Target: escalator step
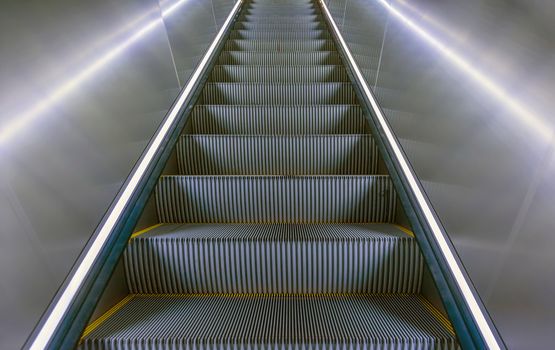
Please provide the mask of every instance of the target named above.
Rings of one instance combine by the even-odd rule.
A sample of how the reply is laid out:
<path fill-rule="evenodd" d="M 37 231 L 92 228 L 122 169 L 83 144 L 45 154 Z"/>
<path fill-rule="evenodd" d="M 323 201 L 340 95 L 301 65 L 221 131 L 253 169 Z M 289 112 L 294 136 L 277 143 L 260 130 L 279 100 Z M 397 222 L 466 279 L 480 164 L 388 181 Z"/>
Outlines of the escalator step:
<path fill-rule="evenodd" d="M 214 350 L 218 349 L 249 350 L 263 349 L 362 350 L 439 349 L 451 350 L 456 348 L 455 337 L 445 321 L 429 303 L 416 295 L 290 296 L 225 295 L 219 296 L 212 295 L 176 296 L 169 295 L 150 296 L 136 295 L 116 311 L 111 317 L 85 336 L 79 348 L 85 350 L 114 349 L 153 349 Z"/>
<path fill-rule="evenodd" d="M 393 225 L 377 224 L 323 224 L 317 225 L 277 224 L 174 224 L 159 226 L 131 240 L 124 256 L 128 286 L 131 293 L 176 293 L 180 294 L 213 293 L 291 293 L 296 294 L 319 293 L 419 293 L 423 269 L 423 260 L 415 240 Z"/>
<path fill-rule="evenodd" d="M 322 22 L 323 20 L 320 14 L 305 15 L 296 15 L 290 14 L 286 16 L 282 16 L 275 14 L 262 15 L 242 14 L 237 20 L 246 22 L 257 23 L 263 22 L 264 23 L 299 23 Z"/>
<path fill-rule="evenodd" d="M 282 32 L 297 31 L 325 30 L 326 29 L 324 24 L 319 22 L 299 23 L 295 24 L 281 23 L 263 23 L 243 22 L 239 22 L 234 25 L 234 29 L 241 30 L 264 31 L 278 31 Z"/>
<path fill-rule="evenodd" d="M 269 40 L 255 40 L 236 39 L 232 40 L 228 40 L 225 45 L 224 49 L 230 51 L 307 51 L 334 51 L 335 47 L 333 41 L 324 39 L 306 40 L 285 41 Z"/>
<path fill-rule="evenodd" d="M 330 39 L 330 35 L 327 31 L 319 30 L 303 31 L 291 32 L 265 31 L 236 30 L 232 30 L 228 37 L 231 39 L 247 39 L 270 40 L 274 39 L 285 40 L 314 39 Z"/>
<path fill-rule="evenodd" d="M 201 96 L 203 104 L 224 104 L 247 105 L 300 105 L 323 104 L 357 104 L 357 99 L 355 91 L 350 83 L 333 83 L 296 83 L 292 84 L 288 83 L 207 83 L 204 88 Z"/>
<path fill-rule="evenodd" d="M 246 106 L 236 105 L 232 106 L 220 105 L 197 105 L 193 110 L 186 132 L 194 134 L 267 134 L 271 135 L 290 134 L 300 135 L 307 134 L 340 134 L 369 133 L 369 127 L 363 114 L 362 108 L 357 105 L 321 105 L 299 106 Z"/>
<path fill-rule="evenodd" d="M 385 175 L 343 176 L 182 176 L 162 176 L 156 188 L 156 201 L 160 222 L 167 223 L 357 223 L 390 222 L 394 219 L 396 196 L 390 177 Z"/>
<path fill-rule="evenodd" d="M 253 15 L 258 16 L 273 15 L 271 16 L 280 15 L 285 15 L 290 16 L 291 14 L 304 16 L 311 15 L 315 15 L 319 13 L 319 11 L 313 7 L 300 7 L 296 6 L 292 8 L 288 8 L 267 6 L 263 6 L 261 7 L 247 7 L 244 12 L 245 15 Z"/>
<path fill-rule="evenodd" d="M 270 66 L 254 65 L 216 65 L 212 72 L 210 78 L 211 82 L 271 82 L 278 83 L 282 82 L 297 83 L 326 82 L 348 82 L 349 78 L 343 66 L 339 65 L 320 65 L 316 66 L 312 65 L 282 66 L 274 65 Z"/>
<path fill-rule="evenodd" d="M 378 150 L 370 135 L 304 135 L 300 136 L 250 135 L 183 135 L 177 145 L 177 160 L 180 174 L 189 175 L 341 175 L 368 175 L 377 173 L 378 161 Z"/>
<path fill-rule="evenodd" d="M 276 52 L 244 51 L 223 51 L 219 58 L 218 63 L 222 65 L 337 65 L 342 63 L 337 52 L 333 51 L 305 51 L 301 52 L 297 51 Z"/>

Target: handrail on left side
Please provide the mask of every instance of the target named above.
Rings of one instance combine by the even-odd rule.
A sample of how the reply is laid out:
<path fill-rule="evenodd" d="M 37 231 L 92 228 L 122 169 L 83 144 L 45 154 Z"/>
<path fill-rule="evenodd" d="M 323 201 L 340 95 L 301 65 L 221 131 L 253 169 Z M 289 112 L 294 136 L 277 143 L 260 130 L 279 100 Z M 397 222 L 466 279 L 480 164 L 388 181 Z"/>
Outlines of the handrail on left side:
<path fill-rule="evenodd" d="M 146 204 L 187 120 L 205 82 L 207 74 L 213 66 L 220 52 L 242 6 L 244 0 L 237 0 L 221 28 L 187 83 L 180 92 L 154 135 L 84 248 L 65 280 L 24 346 L 29 349 L 66 349 L 74 348 L 93 311 Z"/>

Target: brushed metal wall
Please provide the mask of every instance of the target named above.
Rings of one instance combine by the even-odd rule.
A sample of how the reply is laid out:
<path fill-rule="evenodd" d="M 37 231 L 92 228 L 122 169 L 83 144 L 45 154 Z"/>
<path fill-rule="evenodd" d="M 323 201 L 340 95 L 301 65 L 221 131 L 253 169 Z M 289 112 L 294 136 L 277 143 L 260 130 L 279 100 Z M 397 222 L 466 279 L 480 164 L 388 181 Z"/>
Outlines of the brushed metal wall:
<path fill-rule="evenodd" d="M 328 0 L 329 7 L 368 82 L 372 86 L 424 187 L 458 251 L 470 275 L 507 345 L 512 349 L 542 349 L 554 347 L 555 305 L 551 299 L 555 292 L 555 236 L 553 232 L 555 225 L 555 158 L 552 139 L 555 81 L 555 5 L 552 1 L 494 0 L 445 1 L 419 0 Z"/>
<path fill-rule="evenodd" d="M 0 349 L 15 349 L 22 345 L 41 315 L 174 99 L 226 17 L 233 0 L 121 0 L 73 1 L 67 0 L 39 1 L 21 1 L 9 0 L 2 2 L 0 13 L 0 311 Z"/>

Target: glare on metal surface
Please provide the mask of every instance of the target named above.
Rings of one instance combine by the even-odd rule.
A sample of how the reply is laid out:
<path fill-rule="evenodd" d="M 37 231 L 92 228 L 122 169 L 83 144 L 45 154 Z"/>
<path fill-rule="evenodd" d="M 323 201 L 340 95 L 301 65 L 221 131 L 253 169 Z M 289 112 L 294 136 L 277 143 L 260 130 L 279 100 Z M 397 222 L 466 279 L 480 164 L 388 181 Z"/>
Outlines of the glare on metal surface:
<path fill-rule="evenodd" d="M 39 116 L 67 96 L 96 73 L 119 56 L 130 47 L 163 23 L 163 18 L 169 16 L 183 4 L 188 0 L 178 0 L 165 9 L 162 9 L 161 16 L 132 31 L 126 38 L 101 55 L 81 70 L 75 75 L 54 89 L 42 99 L 34 103 L 30 108 L 19 115 L 15 116 L 5 125 L 0 130 L 0 147 L 7 142 L 14 134 L 28 125 Z M 139 22 L 136 19 L 133 23 Z"/>
<path fill-rule="evenodd" d="M 546 141 L 551 141 L 553 131 L 550 125 L 543 120 L 529 108 L 508 93 L 504 88 L 485 73 L 474 66 L 462 55 L 454 50 L 418 24 L 408 16 L 389 3 L 385 0 L 377 0 L 379 4 L 386 8 L 395 18 L 411 30 L 428 44 L 439 52 L 451 63 L 458 68 L 473 80 L 493 97 L 495 98 L 525 124 Z"/>

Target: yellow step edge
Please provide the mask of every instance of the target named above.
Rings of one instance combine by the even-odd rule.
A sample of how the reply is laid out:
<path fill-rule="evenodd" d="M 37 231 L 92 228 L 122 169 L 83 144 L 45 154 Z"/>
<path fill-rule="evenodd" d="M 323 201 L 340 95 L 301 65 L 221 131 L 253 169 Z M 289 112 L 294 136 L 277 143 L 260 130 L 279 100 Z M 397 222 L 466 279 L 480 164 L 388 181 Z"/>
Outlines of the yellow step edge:
<path fill-rule="evenodd" d="M 394 224 L 394 226 L 408 235 L 414 238 L 415 237 L 414 233 L 410 230 L 409 229 L 397 224 Z"/>
<path fill-rule="evenodd" d="M 446 316 L 442 313 L 424 297 L 420 295 L 419 298 L 421 299 L 422 303 L 431 313 L 452 335 L 455 335 L 455 331 L 451 323 Z"/>
<path fill-rule="evenodd" d="M 130 236 L 130 240 L 135 238 L 151 230 L 161 226 L 165 224 L 164 223 L 160 223 L 151 226 L 139 231 L 134 233 Z"/>
<path fill-rule="evenodd" d="M 112 307 L 102 315 L 86 327 L 81 337 L 81 340 L 87 336 L 105 321 L 124 306 L 136 296 L 133 294 L 129 294 L 124 298 Z"/>

